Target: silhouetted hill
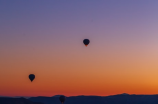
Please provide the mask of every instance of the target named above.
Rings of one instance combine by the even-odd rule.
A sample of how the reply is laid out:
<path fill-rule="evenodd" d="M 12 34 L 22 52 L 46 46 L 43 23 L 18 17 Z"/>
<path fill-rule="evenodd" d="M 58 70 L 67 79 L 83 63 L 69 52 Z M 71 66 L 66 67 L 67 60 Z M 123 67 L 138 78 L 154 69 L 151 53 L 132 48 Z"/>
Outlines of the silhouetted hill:
<path fill-rule="evenodd" d="M 117 94 L 119 95 L 114 95 L 105 97 L 97 96 L 75 96 L 67 97 L 65 103 L 63 104 L 158 104 L 158 95 L 137 95 L 121 94 Z M 32 97 L 28 99 L 24 98 L 14 98 L 4 97 L 0 97 L 0 104 L 61 104 L 59 100 L 59 96 L 61 95 L 55 95 L 57 96 L 49 97 Z"/>
<path fill-rule="evenodd" d="M 65 103 L 63 104 L 158 104 L 158 95 L 134 95 L 124 94 L 120 94 L 118 95 L 114 95 L 105 97 L 97 96 L 77 96 L 67 97 Z M 33 97 L 28 99 L 35 102 L 43 102 L 45 104 L 61 104 L 58 97 L 56 96 L 52 97 Z"/>
<path fill-rule="evenodd" d="M 14 98 L 4 97 L 0 97 L 0 104 L 44 104 L 40 102 L 33 102 L 27 99 L 23 98 Z"/>

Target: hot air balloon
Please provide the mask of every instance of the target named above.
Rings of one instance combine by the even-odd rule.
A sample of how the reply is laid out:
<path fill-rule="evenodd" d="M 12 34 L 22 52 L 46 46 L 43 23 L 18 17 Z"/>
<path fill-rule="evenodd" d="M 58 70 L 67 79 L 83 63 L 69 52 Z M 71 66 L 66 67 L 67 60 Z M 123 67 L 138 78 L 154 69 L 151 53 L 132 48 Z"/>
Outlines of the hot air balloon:
<path fill-rule="evenodd" d="M 59 97 L 60 102 L 63 104 L 65 101 L 66 97 L 62 95 L 62 96 Z"/>
<path fill-rule="evenodd" d="M 83 42 L 85 45 L 86 46 L 90 43 L 89 39 L 84 39 Z"/>
<path fill-rule="evenodd" d="M 34 74 L 30 74 L 29 77 L 29 78 L 31 81 L 31 82 L 35 79 L 35 75 Z"/>

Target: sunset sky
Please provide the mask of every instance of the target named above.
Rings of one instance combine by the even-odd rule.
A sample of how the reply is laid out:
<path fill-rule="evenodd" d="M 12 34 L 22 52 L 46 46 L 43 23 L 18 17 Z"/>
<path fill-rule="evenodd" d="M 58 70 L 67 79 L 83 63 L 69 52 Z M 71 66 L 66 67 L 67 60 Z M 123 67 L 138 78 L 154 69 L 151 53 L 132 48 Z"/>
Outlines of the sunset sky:
<path fill-rule="evenodd" d="M 105 96 L 122 93 L 137 94 L 158 94 L 158 0 L 0 0 L 0 96 L 52 96 L 62 94 L 66 96 L 87 95 L 94 95 Z M 82 40 L 86 38 L 90 39 L 90 43 L 86 48 L 84 45 Z M 32 73 L 36 75 L 35 79 L 32 83 L 27 76 Z"/>

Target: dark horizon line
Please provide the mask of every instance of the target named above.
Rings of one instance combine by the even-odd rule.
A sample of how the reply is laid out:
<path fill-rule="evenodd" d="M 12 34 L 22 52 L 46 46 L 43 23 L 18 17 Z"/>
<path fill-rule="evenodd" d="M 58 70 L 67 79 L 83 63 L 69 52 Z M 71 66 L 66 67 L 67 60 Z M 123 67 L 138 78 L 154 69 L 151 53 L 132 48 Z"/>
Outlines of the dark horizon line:
<path fill-rule="evenodd" d="M 128 94 L 128 93 L 122 93 L 122 94 L 107 95 L 107 96 L 99 96 L 99 95 L 76 95 L 76 96 L 66 96 L 66 97 L 78 97 L 78 96 L 98 96 L 98 97 L 108 97 L 108 96 L 115 96 L 115 95 L 158 95 L 158 94 Z M 58 97 L 58 96 L 61 96 L 62 94 L 59 94 L 59 95 L 54 95 L 54 96 L 3 96 L 3 95 L 0 95 L 0 97 L 9 97 L 9 98 L 31 98 L 31 97 Z M 65 95 L 64 96 L 65 96 Z"/>

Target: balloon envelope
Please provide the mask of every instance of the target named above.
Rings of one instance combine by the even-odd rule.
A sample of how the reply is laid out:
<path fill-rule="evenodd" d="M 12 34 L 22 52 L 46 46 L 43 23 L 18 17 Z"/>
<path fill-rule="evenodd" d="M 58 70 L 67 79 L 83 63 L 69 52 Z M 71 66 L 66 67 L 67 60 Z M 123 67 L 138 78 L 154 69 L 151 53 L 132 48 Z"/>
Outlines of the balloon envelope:
<path fill-rule="evenodd" d="M 35 75 L 34 74 L 30 74 L 29 77 L 29 78 L 31 81 L 31 82 L 35 79 Z"/>
<path fill-rule="evenodd" d="M 90 43 L 89 39 L 84 39 L 83 42 L 85 45 L 86 46 Z"/>
<path fill-rule="evenodd" d="M 66 97 L 62 95 L 62 96 L 59 97 L 59 100 L 62 102 L 60 103 L 64 103 L 66 98 Z"/>

